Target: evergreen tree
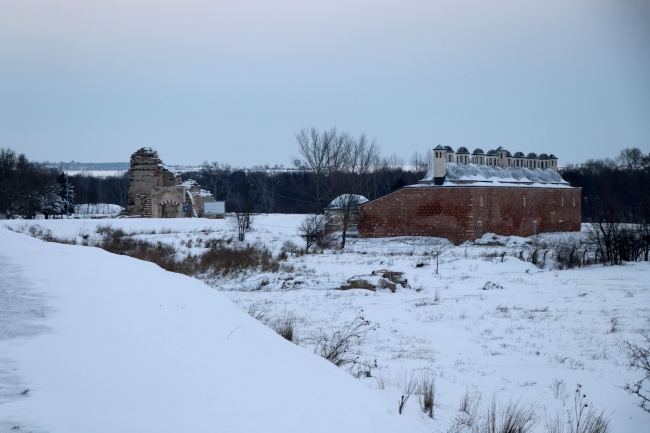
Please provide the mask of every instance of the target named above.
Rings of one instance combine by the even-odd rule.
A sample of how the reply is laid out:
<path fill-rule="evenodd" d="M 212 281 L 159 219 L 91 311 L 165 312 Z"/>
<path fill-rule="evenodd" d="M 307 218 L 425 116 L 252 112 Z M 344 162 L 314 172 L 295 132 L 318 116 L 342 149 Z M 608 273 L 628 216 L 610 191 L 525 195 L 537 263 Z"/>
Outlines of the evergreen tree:
<path fill-rule="evenodd" d="M 74 197 L 75 199 L 74 189 L 73 185 L 69 181 L 69 179 L 65 172 L 62 171 L 58 178 L 58 184 L 60 188 L 59 196 L 62 204 L 62 209 L 61 214 L 69 215 L 69 214 L 74 212 Z"/>

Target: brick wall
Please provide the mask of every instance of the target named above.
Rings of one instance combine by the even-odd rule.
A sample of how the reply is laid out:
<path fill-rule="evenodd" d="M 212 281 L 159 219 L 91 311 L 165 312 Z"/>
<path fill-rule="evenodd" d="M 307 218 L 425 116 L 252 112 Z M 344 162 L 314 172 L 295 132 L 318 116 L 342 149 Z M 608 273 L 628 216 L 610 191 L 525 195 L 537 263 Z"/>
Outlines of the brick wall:
<path fill-rule="evenodd" d="M 359 236 L 364 237 L 424 236 L 444 237 L 457 244 L 467 240 L 477 239 L 480 221 L 480 232 L 504 235 L 530 236 L 535 232 L 580 231 L 581 213 L 581 190 L 577 188 L 476 187 L 444 187 L 405 188 L 360 206 L 359 211 Z"/>

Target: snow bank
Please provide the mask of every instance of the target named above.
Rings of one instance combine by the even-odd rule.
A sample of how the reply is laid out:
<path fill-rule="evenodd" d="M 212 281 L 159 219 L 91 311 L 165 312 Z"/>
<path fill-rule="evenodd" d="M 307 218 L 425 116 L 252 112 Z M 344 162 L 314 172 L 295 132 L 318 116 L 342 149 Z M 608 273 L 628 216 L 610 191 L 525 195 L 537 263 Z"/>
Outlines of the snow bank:
<path fill-rule="evenodd" d="M 0 347 L 0 388 L 14 390 L 1 398 L 0 429 L 19 426 L 21 431 L 110 432 L 169 432 L 194 431 L 243 432 L 378 432 L 423 431 L 426 425 L 396 414 L 378 391 L 370 390 L 340 369 L 304 349 L 291 344 L 237 308 L 221 294 L 194 279 L 163 271 L 155 265 L 92 248 L 47 243 L 0 228 L 0 282 L 22 278 L 24 293 L 4 298 L 7 310 L 17 309 L 25 299 L 38 299 L 45 307 L 41 318 L 20 316 L 35 325 L 33 336 L 1 334 Z M 0 321 L 1 326 L 10 328 L 17 318 Z"/>

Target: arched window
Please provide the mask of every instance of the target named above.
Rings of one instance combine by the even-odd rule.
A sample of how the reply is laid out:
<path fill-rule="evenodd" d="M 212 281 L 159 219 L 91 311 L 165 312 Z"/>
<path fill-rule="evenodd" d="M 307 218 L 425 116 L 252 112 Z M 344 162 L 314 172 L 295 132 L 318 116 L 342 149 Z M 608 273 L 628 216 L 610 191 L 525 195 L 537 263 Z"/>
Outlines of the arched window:
<path fill-rule="evenodd" d="M 526 204 L 526 198 L 524 195 L 523 200 L 523 205 L 525 208 Z"/>
<path fill-rule="evenodd" d="M 573 206 L 575 206 L 575 198 L 573 198 Z"/>
<path fill-rule="evenodd" d="M 480 199 L 480 206 L 483 206 L 483 198 L 481 194 Z"/>

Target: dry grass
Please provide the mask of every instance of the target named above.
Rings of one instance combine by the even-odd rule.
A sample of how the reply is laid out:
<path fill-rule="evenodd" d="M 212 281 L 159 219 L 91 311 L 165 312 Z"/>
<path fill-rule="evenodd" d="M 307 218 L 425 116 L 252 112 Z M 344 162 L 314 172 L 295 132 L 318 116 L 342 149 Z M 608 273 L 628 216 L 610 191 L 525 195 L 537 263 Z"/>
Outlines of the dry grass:
<path fill-rule="evenodd" d="M 176 249 L 172 246 L 159 241 L 155 242 L 144 239 L 135 239 L 139 235 L 157 234 L 155 230 L 132 232 L 127 233 L 120 228 L 112 228 L 109 224 L 96 227 L 96 233 L 100 235 L 100 240 L 93 241 L 88 235 L 82 236 L 84 245 L 89 245 L 103 249 L 114 254 L 124 255 L 154 263 L 168 271 L 193 276 L 224 277 L 251 270 L 266 272 L 276 272 L 280 270 L 282 261 L 286 259 L 286 255 L 280 254 L 276 258 L 266 246 L 234 244 L 232 238 L 222 239 L 212 238 L 201 240 L 201 244 L 207 251 L 199 255 L 178 255 Z M 31 236 L 45 241 L 69 244 L 73 241 L 54 237 L 49 229 L 44 229 L 37 225 L 33 225 L 14 231 L 25 232 Z M 159 233 L 171 233 L 171 230 L 163 228 Z"/>

